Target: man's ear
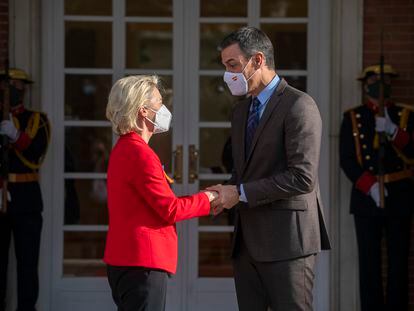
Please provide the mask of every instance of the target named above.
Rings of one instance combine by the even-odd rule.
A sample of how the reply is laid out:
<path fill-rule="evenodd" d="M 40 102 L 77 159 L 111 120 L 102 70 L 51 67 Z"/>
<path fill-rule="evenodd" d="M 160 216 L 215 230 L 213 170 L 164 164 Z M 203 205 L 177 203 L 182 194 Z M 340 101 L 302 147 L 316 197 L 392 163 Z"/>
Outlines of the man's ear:
<path fill-rule="evenodd" d="M 262 52 L 258 52 L 254 57 L 254 62 L 256 69 L 257 69 L 262 66 L 265 62 L 265 58 L 263 53 Z"/>

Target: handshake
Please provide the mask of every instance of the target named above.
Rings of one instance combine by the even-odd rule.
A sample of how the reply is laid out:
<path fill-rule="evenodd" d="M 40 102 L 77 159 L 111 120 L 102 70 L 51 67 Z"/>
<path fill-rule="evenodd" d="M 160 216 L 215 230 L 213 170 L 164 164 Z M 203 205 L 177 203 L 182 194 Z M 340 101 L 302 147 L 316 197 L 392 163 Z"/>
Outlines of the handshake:
<path fill-rule="evenodd" d="M 230 209 L 236 205 L 239 201 L 239 195 L 237 189 L 235 185 L 223 185 L 219 184 L 218 185 L 207 187 L 204 192 L 209 199 L 211 205 L 210 214 L 211 215 L 215 216 L 221 213 L 225 209 Z"/>

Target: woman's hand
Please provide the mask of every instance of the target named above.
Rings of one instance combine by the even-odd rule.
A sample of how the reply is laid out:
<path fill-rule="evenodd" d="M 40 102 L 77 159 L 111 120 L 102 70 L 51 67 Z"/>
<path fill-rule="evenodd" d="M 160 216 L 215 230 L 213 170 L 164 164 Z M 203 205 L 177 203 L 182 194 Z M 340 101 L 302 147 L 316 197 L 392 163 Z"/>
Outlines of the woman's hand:
<path fill-rule="evenodd" d="M 209 200 L 210 203 L 216 199 L 218 198 L 218 192 L 214 191 L 204 191 L 204 192 L 207 196 Z"/>

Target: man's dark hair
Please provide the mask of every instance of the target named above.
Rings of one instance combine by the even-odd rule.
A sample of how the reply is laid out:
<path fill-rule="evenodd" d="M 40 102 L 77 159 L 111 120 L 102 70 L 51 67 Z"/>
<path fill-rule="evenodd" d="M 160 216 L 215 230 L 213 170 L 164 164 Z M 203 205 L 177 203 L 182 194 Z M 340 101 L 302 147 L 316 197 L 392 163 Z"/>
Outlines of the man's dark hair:
<path fill-rule="evenodd" d="M 237 43 L 242 51 L 246 58 L 249 58 L 258 52 L 262 52 L 265 56 L 266 62 L 267 67 L 274 70 L 275 68 L 274 55 L 274 51 L 273 46 L 270 40 L 266 34 L 262 31 L 256 28 L 252 27 L 243 27 L 233 32 L 224 38 L 219 47 L 222 50 L 233 44 Z"/>

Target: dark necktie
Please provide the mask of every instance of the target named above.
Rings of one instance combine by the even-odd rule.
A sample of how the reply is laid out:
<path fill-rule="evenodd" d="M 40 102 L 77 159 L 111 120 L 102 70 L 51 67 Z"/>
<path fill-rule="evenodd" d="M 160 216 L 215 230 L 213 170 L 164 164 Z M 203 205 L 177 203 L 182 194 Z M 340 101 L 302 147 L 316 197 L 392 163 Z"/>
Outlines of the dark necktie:
<path fill-rule="evenodd" d="M 259 113 L 260 103 L 258 97 L 254 98 L 252 102 L 252 106 L 248 119 L 246 133 L 246 157 L 249 155 L 255 132 L 259 123 L 260 117 Z"/>

